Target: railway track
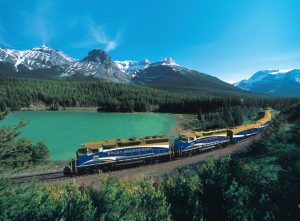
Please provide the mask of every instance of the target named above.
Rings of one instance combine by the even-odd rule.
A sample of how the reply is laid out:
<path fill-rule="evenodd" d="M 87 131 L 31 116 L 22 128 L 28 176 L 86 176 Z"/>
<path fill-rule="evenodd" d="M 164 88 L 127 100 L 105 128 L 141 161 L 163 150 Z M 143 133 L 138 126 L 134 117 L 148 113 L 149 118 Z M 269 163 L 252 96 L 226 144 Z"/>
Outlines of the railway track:
<path fill-rule="evenodd" d="M 244 149 L 252 143 L 261 139 L 261 134 L 256 135 L 256 136 L 246 139 L 235 144 L 232 144 L 220 149 L 215 149 L 197 154 L 193 155 L 189 157 L 184 157 L 169 161 L 165 162 L 155 163 L 157 164 L 137 165 L 135 166 L 117 170 L 112 170 L 105 173 L 115 176 L 119 178 L 129 177 L 135 177 L 139 174 L 148 173 L 159 176 L 163 174 L 167 174 L 179 168 L 191 165 L 196 164 L 204 160 L 211 155 L 216 159 L 225 156 L 231 155 L 236 153 Z M 64 175 L 62 171 L 56 171 L 54 172 L 37 174 L 33 174 L 21 176 L 12 177 L 9 179 L 16 183 L 24 183 L 34 181 L 42 183 L 51 182 L 58 182 L 70 179 L 71 178 Z M 74 177 L 80 182 L 85 182 L 89 180 L 93 180 L 98 174 L 86 174 L 80 176 Z"/>
<path fill-rule="evenodd" d="M 65 179 L 69 178 L 65 176 L 62 171 L 54 171 L 56 172 L 43 173 L 37 174 L 33 174 L 21 176 L 11 177 L 10 180 L 16 183 L 24 183 L 33 181 L 40 182 L 48 182 L 54 180 L 58 180 Z"/>

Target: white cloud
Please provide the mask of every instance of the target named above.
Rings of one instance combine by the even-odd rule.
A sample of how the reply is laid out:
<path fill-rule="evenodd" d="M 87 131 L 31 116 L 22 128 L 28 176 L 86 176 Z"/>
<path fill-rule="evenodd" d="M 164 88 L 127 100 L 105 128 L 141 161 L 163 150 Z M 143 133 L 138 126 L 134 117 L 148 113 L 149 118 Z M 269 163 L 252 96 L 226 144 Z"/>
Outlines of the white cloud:
<path fill-rule="evenodd" d="M 93 20 L 89 19 L 87 23 L 88 24 L 87 31 L 86 39 L 81 42 L 74 44 L 74 46 L 79 48 L 94 47 L 100 46 L 103 47 L 104 45 L 104 50 L 108 52 L 117 48 L 119 44 L 120 35 L 120 31 L 119 30 L 114 38 L 109 37 L 104 29 L 104 27 L 99 25 L 96 25 Z"/>
<path fill-rule="evenodd" d="M 115 41 L 109 41 L 107 45 L 106 46 L 105 50 L 107 51 L 114 50 L 117 46 L 117 42 Z"/>

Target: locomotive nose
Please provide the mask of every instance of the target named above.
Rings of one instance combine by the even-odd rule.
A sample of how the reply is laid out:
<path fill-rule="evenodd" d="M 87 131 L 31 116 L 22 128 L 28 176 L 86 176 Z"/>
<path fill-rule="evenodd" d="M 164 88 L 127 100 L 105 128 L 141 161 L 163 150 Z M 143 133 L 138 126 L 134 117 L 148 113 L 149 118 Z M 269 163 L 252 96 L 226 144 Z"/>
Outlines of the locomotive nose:
<path fill-rule="evenodd" d="M 182 145 L 181 141 L 177 138 L 174 140 L 174 149 L 177 150 L 181 149 Z"/>

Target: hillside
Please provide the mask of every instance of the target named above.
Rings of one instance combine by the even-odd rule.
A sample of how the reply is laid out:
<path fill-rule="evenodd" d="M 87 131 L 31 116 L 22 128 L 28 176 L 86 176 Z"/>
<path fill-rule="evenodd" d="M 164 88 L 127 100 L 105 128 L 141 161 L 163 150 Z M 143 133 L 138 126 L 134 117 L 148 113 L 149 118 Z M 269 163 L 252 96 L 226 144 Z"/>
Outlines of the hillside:
<path fill-rule="evenodd" d="M 178 66 L 159 65 L 157 66 L 151 66 L 137 73 L 137 75 L 133 79 L 134 82 L 137 83 L 151 86 L 156 88 L 174 90 L 179 90 L 183 91 L 187 90 L 197 92 L 208 95 L 245 95 L 250 93 L 241 90 L 229 84 L 222 81 L 215 77 L 202 73 Z"/>

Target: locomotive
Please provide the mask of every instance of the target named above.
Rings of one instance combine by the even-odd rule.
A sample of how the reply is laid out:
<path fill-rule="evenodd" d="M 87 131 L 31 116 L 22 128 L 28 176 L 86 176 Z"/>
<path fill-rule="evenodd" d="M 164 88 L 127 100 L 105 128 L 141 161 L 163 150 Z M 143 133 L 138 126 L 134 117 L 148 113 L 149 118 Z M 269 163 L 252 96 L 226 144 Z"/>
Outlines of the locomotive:
<path fill-rule="evenodd" d="M 220 147 L 224 147 L 228 145 L 253 136 L 263 131 L 265 127 L 267 127 L 271 121 L 271 111 L 268 107 L 264 112 L 264 116 L 255 122 L 231 128 L 225 129 L 205 131 L 199 130 L 181 132 L 178 137 L 172 141 L 170 137 L 165 135 L 155 136 L 148 136 L 141 138 L 131 137 L 133 138 L 93 141 L 84 143 L 76 152 L 76 159 L 73 159 L 64 169 L 64 174 L 67 176 L 84 174 L 82 173 L 92 172 L 99 169 L 105 171 L 120 166 L 126 166 L 130 164 L 145 163 L 143 164 L 154 163 L 158 161 L 167 161 L 173 159 L 198 153 Z"/>

